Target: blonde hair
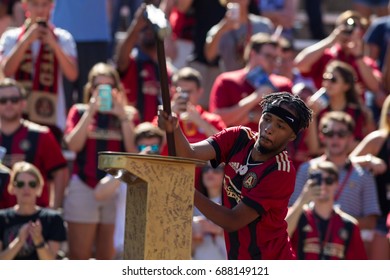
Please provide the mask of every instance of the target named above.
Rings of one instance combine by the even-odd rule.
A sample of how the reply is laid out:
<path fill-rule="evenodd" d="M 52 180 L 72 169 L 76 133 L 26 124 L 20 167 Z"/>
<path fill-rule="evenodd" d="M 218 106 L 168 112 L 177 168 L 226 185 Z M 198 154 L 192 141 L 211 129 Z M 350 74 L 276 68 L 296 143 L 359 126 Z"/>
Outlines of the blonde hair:
<path fill-rule="evenodd" d="M 136 144 L 142 139 L 148 138 L 152 138 L 156 137 L 160 139 L 161 144 L 165 135 L 165 132 L 158 127 L 153 124 L 154 123 L 148 122 L 142 122 L 135 127 L 134 132 L 135 144 Z"/>
<path fill-rule="evenodd" d="M 38 186 L 36 189 L 38 197 L 42 194 L 44 184 L 44 180 L 42 175 L 38 168 L 34 165 L 30 163 L 23 161 L 19 161 L 21 162 L 16 162 L 13 166 L 11 172 L 10 181 L 8 186 L 8 190 L 10 194 L 14 187 L 14 184 L 19 174 L 23 173 L 27 173 L 33 176 L 37 180 Z"/>
<path fill-rule="evenodd" d="M 364 29 L 368 27 L 369 23 L 369 21 L 358 12 L 356 11 L 350 10 L 346 10 L 348 11 L 345 11 L 338 16 L 336 20 L 336 26 L 339 26 L 345 24 L 348 19 L 351 18 L 359 22 L 359 23 Z"/>

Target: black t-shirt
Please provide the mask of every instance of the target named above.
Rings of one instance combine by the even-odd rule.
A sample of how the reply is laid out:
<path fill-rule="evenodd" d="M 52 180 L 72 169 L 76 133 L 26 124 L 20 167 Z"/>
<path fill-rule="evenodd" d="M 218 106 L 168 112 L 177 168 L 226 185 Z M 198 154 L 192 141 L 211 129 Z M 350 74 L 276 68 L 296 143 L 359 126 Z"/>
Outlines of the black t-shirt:
<path fill-rule="evenodd" d="M 9 180 L 10 176 L 10 172 L 8 169 L 4 167 L 0 164 L 0 206 L 1 204 L 1 203 L 3 192 L 7 191 L 7 187 Z"/>
<path fill-rule="evenodd" d="M 56 241 L 61 242 L 66 240 L 66 231 L 64 221 L 58 212 L 54 210 L 46 208 L 42 208 L 32 215 L 24 216 L 17 214 L 13 208 L 9 208 L 0 210 L 0 238 L 4 251 L 9 245 L 18 235 L 19 230 L 22 226 L 30 221 L 35 221 L 39 219 L 42 225 L 42 234 L 45 241 Z M 39 259 L 31 237 L 28 237 L 24 246 L 18 253 L 15 259 L 24 260 L 35 260 Z"/>

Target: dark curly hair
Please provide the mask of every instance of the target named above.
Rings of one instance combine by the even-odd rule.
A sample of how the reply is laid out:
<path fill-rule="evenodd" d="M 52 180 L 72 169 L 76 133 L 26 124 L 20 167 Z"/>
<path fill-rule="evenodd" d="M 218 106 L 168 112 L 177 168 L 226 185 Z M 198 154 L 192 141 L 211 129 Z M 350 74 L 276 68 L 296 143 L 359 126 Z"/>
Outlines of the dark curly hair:
<path fill-rule="evenodd" d="M 294 112 L 294 115 L 298 118 L 299 122 L 298 126 L 300 130 L 306 129 L 309 125 L 312 120 L 313 112 L 299 96 L 292 94 L 288 92 L 275 92 L 277 93 L 272 93 L 264 96 L 261 102 L 260 101 L 260 105 L 263 109 L 271 104 L 279 106 L 283 104 Z"/>

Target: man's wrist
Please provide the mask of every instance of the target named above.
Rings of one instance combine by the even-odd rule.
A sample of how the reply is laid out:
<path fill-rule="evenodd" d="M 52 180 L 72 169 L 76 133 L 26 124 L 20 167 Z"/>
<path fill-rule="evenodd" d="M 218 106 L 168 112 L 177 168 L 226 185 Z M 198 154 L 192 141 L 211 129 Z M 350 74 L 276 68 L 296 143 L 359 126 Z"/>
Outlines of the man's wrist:
<path fill-rule="evenodd" d="M 124 122 L 131 121 L 131 119 L 129 115 L 124 115 L 126 116 L 122 117 L 118 120 L 121 120 L 119 121 L 123 123 Z"/>
<path fill-rule="evenodd" d="M 38 243 L 39 244 L 34 244 L 34 248 L 36 249 L 40 249 L 45 247 L 46 243 L 44 240 Z"/>

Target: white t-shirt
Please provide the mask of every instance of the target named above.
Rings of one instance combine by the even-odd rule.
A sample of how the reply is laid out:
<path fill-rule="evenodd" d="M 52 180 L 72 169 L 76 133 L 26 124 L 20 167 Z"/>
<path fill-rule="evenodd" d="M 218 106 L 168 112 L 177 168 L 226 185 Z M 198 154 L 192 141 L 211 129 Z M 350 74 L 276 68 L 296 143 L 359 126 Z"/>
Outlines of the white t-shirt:
<path fill-rule="evenodd" d="M 0 50 L 1 60 L 4 58 L 9 56 L 13 48 L 16 44 L 22 29 L 21 27 L 10 29 L 3 33 L 0 39 Z M 66 108 L 62 75 L 61 69 L 59 67 L 57 78 L 58 92 L 57 115 L 57 125 L 61 130 L 65 130 L 66 118 Z M 54 33 L 57 38 L 58 42 L 65 54 L 72 57 L 77 58 L 77 51 L 76 47 L 75 42 L 71 34 L 67 31 L 63 29 L 59 28 L 54 28 Z M 32 44 L 31 48 L 33 57 L 33 63 L 35 63 L 41 44 L 40 40 L 35 40 Z M 33 71 L 33 75 L 35 74 Z M 33 69 L 34 72 L 34 66 Z"/>

